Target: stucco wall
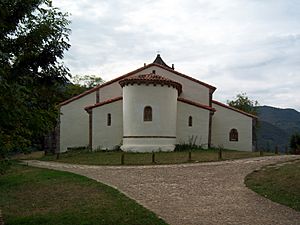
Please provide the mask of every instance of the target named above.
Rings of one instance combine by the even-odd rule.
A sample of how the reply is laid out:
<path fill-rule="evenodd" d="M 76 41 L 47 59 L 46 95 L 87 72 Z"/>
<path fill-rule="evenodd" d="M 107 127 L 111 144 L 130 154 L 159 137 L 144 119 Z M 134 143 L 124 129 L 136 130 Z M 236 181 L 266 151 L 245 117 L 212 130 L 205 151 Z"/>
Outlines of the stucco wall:
<path fill-rule="evenodd" d="M 161 75 L 175 81 L 180 83 L 182 86 L 182 93 L 180 97 L 200 103 L 205 105 L 209 105 L 209 88 L 206 87 L 188 79 L 175 74 L 169 71 L 156 66 L 152 66 L 148 68 L 143 72 L 150 73 L 154 70 L 155 70 L 156 74 Z"/>
<path fill-rule="evenodd" d="M 76 100 L 69 103 L 65 105 L 61 106 L 60 111 L 61 112 L 60 119 L 60 152 L 66 152 L 68 147 L 79 147 L 88 146 L 89 140 L 89 120 L 88 115 L 84 108 L 89 105 L 95 104 L 96 92 L 93 92 Z"/>
<path fill-rule="evenodd" d="M 117 97 L 122 96 L 122 89 L 118 82 L 113 82 L 115 83 L 110 84 L 99 89 L 99 96 L 100 102 L 106 101 L 106 100 Z"/>
<path fill-rule="evenodd" d="M 194 143 L 195 139 L 196 140 L 195 144 L 203 146 L 205 148 L 207 148 L 208 141 L 209 121 L 209 110 L 202 109 L 198 107 L 181 102 L 178 101 L 177 110 L 177 144 L 189 144 L 190 142 Z M 192 127 L 188 126 L 188 122 L 189 116 L 192 116 Z"/>
<path fill-rule="evenodd" d="M 123 131 L 123 119 L 122 110 L 123 106 L 122 100 L 115 102 L 98 107 L 94 108 L 92 113 L 93 117 L 92 135 L 92 148 L 95 149 L 109 149 L 109 150 L 113 149 L 118 145 L 120 145 L 122 141 Z M 111 126 L 107 126 L 107 114 L 111 113 Z"/>
<path fill-rule="evenodd" d="M 170 79 L 178 82 L 182 84 L 182 88 L 183 92 L 181 93 L 180 97 L 200 103 L 205 105 L 209 105 L 209 88 L 206 87 L 188 79 L 183 77 L 181 77 L 169 71 L 156 66 L 150 66 L 149 68 L 145 68 L 145 69 L 137 73 L 130 75 L 134 76 L 138 74 L 143 74 L 152 73 L 153 70 L 155 70 L 156 74 L 166 77 Z M 104 87 L 100 88 L 100 102 L 104 101 L 108 99 L 117 97 L 122 95 L 122 89 L 117 81 Z"/>
<path fill-rule="evenodd" d="M 177 99 L 178 93 L 176 89 L 172 87 L 156 85 L 156 86 L 151 84 L 147 86 L 143 84 L 139 85 L 136 84 L 123 87 L 123 100 L 124 136 L 161 136 L 176 137 L 177 103 Z M 150 150 L 150 145 L 154 146 L 162 144 L 165 146 L 169 139 L 169 145 L 175 145 L 175 138 L 169 138 L 161 143 L 160 142 L 159 138 L 151 138 L 146 142 Z M 130 150 L 129 144 L 131 147 L 135 143 L 139 146 L 138 140 L 133 138 L 123 138 L 123 150 Z M 143 115 L 145 106 L 150 106 L 152 109 L 152 121 L 144 121 Z"/>
<path fill-rule="evenodd" d="M 212 123 L 212 145 L 216 147 L 221 146 L 227 149 L 246 151 L 252 151 L 252 118 L 242 114 L 213 103 L 213 107 L 217 110 L 213 116 Z M 238 141 L 229 141 L 229 131 L 234 128 L 238 130 Z"/>

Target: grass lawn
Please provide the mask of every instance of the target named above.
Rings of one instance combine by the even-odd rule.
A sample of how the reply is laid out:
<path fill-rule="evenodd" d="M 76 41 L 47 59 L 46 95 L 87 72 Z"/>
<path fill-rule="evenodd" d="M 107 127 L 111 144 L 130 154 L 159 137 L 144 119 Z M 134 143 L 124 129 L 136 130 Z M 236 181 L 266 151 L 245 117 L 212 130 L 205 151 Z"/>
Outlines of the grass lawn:
<path fill-rule="evenodd" d="M 297 160 L 290 163 L 267 166 L 258 171 L 253 172 L 246 177 L 245 182 L 246 186 L 261 195 L 274 201 L 288 206 L 295 209 L 295 210 L 300 211 L 300 160 Z"/>
<path fill-rule="evenodd" d="M 155 214 L 146 209 L 116 190 L 105 185 L 85 177 L 66 172 L 35 168 L 21 165 L 13 164 L 10 170 L 4 175 L 0 176 L 0 206 L 4 219 L 6 225 L 102 225 L 117 225 L 166 224 L 163 220 L 159 219 Z"/>
<path fill-rule="evenodd" d="M 61 162 L 78 164 L 97 165 L 121 165 L 121 160 L 122 152 L 118 151 L 105 152 L 101 151 L 92 152 L 85 150 L 73 150 L 61 154 L 58 160 L 56 159 L 56 155 L 50 155 L 39 158 L 40 160 L 49 161 L 56 161 Z M 184 163 L 188 162 L 189 158 L 189 152 L 187 151 L 177 152 L 159 152 L 155 153 L 155 164 L 173 164 Z M 152 153 L 125 153 L 124 160 L 124 165 L 143 165 L 152 164 Z M 218 151 L 210 149 L 211 150 L 196 150 L 192 151 L 191 156 L 192 162 L 203 162 L 218 161 Z M 258 157 L 260 152 L 246 152 L 227 150 L 223 150 L 223 160 L 237 159 L 241 158 Z M 264 155 L 274 155 L 274 153 L 264 153 Z"/>

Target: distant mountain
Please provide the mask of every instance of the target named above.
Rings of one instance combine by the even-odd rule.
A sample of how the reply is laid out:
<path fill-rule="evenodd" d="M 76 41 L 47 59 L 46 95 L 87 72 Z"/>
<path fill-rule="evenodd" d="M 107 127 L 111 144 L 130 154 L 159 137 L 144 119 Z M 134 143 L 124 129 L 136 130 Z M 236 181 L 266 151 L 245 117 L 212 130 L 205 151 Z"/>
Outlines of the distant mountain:
<path fill-rule="evenodd" d="M 267 106 L 259 106 L 258 109 L 258 114 L 260 123 L 259 128 L 257 133 L 258 149 L 269 150 L 274 150 L 276 145 L 278 146 L 281 151 L 285 151 L 285 147 L 289 145 L 290 136 L 296 132 L 300 133 L 300 112 L 293 109 L 283 109 Z"/>

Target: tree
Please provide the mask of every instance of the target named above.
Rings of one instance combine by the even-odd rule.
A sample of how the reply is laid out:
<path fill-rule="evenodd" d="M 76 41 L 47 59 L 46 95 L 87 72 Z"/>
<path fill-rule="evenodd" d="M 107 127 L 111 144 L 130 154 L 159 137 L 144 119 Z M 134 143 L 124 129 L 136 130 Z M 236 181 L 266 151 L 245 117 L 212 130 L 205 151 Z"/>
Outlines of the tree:
<path fill-rule="evenodd" d="M 251 100 L 246 94 L 247 93 L 240 93 L 242 94 L 237 94 L 236 98 L 233 100 L 227 101 L 227 104 L 230 106 L 238 109 L 251 114 L 253 115 L 257 115 L 257 108 L 259 105 L 258 101 Z M 254 147 L 255 145 L 255 150 L 257 150 L 257 129 L 259 128 L 259 124 L 257 119 L 254 119 L 252 125 L 253 129 L 252 130 L 252 140 Z"/>
<path fill-rule="evenodd" d="M 104 83 L 104 80 L 102 78 L 95 75 L 84 75 L 82 76 L 78 75 L 74 75 L 76 76 L 72 77 L 73 82 L 75 85 L 79 85 L 88 89 L 92 88 L 100 84 Z"/>
<path fill-rule="evenodd" d="M 296 133 L 292 135 L 290 139 L 290 147 L 292 151 L 293 154 L 300 154 L 300 134 Z"/>
<path fill-rule="evenodd" d="M 240 93 L 242 94 L 237 94 L 236 98 L 233 100 L 227 101 L 227 104 L 233 107 L 241 110 L 248 113 L 255 115 L 257 115 L 257 106 L 259 106 L 258 102 L 250 99 L 249 98 L 246 94 L 247 93 Z"/>
<path fill-rule="evenodd" d="M 57 8 L 53 7 L 50 0 L 1 0 L 0 5 L 0 111 L 0 155 L 3 159 L 8 151 L 27 148 L 35 138 L 41 137 L 55 126 L 58 114 L 58 110 L 56 104 L 61 98 L 63 87 L 66 83 L 69 75 L 68 69 L 61 63 L 64 53 L 70 46 L 68 37 L 70 32 L 68 26 L 70 22 L 67 18 L 68 14 L 60 12 Z"/>

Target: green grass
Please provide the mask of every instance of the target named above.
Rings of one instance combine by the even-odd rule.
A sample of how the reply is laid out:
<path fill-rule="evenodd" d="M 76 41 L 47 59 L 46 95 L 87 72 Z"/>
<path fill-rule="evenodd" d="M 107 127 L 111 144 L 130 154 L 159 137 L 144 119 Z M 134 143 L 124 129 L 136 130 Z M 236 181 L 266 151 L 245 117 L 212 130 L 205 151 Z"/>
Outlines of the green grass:
<path fill-rule="evenodd" d="M 135 225 L 166 224 L 163 220 L 159 219 L 155 214 L 146 209 L 116 190 L 103 184 L 97 182 L 88 178 L 70 173 L 30 167 L 21 165 L 13 164 L 10 170 L 4 175 L 0 176 L 0 205 L 4 219 L 6 225 L 101 225 L 130 224 Z"/>
<path fill-rule="evenodd" d="M 101 151 L 92 152 L 84 150 L 73 150 L 68 152 L 60 154 L 59 160 L 56 159 L 56 155 L 50 155 L 39 158 L 40 160 L 49 161 L 56 161 L 60 162 L 77 164 L 98 165 L 120 165 L 122 152 L 118 151 L 107 152 Z M 187 163 L 189 158 L 188 157 L 188 151 L 182 151 L 178 152 L 159 152 L 155 153 L 155 164 L 170 164 Z M 152 164 L 152 153 L 124 153 L 124 165 L 145 165 Z M 196 150 L 192 151 L 192 162 L 205 162 L 218 161 L 218 150 L 211 149 L 209 150 Z M 227 160 L 244 158 L 255 157 L 259 157 L 259 152 L 246 152 L 227 150 L 223 150 L 223 160 Z M 274 155 L 274 153 L 264 153 L 264 155 Z"/>
<path fill-rule="evenodd" d="M 264 167 L 260 170 L 254 172 L 250 174 L 245 178 L 245 182 L 246 186 L 261 195 L 273 201 L 290 207 L 300 212 L 300 160 L 297 160 L 287 164 L 281 164 L 268 166 Z"/>

